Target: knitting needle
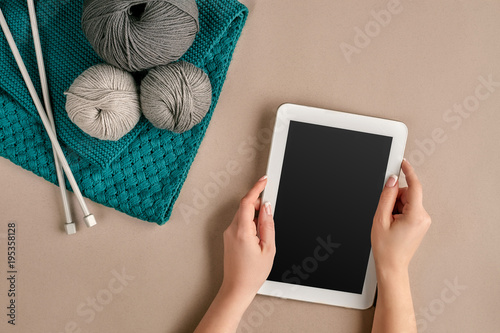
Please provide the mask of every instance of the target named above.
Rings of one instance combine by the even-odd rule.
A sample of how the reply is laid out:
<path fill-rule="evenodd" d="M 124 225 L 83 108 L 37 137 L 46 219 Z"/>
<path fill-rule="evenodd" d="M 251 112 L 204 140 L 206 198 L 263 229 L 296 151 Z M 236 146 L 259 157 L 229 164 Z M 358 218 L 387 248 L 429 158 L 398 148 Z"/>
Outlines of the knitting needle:
<path fill-rule="evenodd" d="M 35 8 L 33 0 L 27 0 L 28 7 L 36 56 L 41 84 L 44 103 L 48 118 L 51 124 L 51 127 L 55 134 L 57 134 L 51 105 L 47 80 L 44 63 L 43 56 L 39 34 Z M 53 152 L 57 176 L 66 218 L 65 228 L 67 235 L 76 233 L 76 226 L 72 219 L 66 188 L 64 175 L 57 153 L 53 147 Z"/>
<path fill-rule="evenodd" d="M 0 24 L 21 73 L 43 124 L 51 142 L 59 158 L 63 168 L 84 214 L 84 221 L 87 227 L 93 227 L 96 223 L 95 217 L 89 212 L 82 195 L 71 170 L 65 158 L 62 150 L 58 142 L 55 134 L 51 127 L 43 106 L 38 96 L 35 88 L 26 68 L 12 35 L 5 18 L 1 9 L 0 10 Z"/>

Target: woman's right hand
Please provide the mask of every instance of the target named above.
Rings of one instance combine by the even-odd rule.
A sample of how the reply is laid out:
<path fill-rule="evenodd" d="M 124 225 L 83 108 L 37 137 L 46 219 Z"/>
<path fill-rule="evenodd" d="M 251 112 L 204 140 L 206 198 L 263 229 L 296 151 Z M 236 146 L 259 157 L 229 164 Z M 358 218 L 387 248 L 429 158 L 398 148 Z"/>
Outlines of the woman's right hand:
<path fill-rule="evenodd" d="M 431 223 L 431 219 L 422 204 L 422 187 L 413 168 L 408 161 L 404 160 L 402 164 L 402 170 L 406 177 L 408 187 L 400 188 L 397 176 L 390 176 L 382 192 L 373 222 L 371 238 L 373 253 L 378 274 L 389 274 L 408 270 L 409 263 L 420 244 Z"/>

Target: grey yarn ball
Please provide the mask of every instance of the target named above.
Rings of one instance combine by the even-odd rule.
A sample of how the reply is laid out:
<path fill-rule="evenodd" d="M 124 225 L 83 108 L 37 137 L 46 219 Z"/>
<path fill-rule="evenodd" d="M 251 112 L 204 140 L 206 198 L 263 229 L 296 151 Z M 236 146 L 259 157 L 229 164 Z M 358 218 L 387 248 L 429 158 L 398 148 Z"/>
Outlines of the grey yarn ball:
<path fill-rule="evenodd" d="M 209 110 L 211 104 L 212 90 L 209 78 L 202 70 L 190 63 L 181 61 L 167 65 L 157 67 L 149 71 L 148 75 L 142 80 L 140 96 L 142 111 L 145 117 L 156 127 L 162 129 L 167 129 L 174 132 L 179 133 L 185 132 L 201 121 Z"/>
<path fill-rule="evenodd" d="M 84 0 L 81 24 L 83 31 L 88 40 L 97 54 L 108 63 L 131 72 L 144 70 L 160 65 L 164 65 L 177 60 L 185 53 L 192 44 L 199 29 L 198 14 L 198 8 L 195 0 Z"/>
<path fill-rule="evenodd" d="M 86 133 L 93 137 L 103 140 L 109 140 L 116 141 L 129 132 L 139 121 L 141 114 L 139 96 L 134 78 L 130 73 L 106 64 L 99 64 L 89 68 L 76 78 L 66 93 L 67 98 L 66 103 L 66 110 L 70 120 Z"/>

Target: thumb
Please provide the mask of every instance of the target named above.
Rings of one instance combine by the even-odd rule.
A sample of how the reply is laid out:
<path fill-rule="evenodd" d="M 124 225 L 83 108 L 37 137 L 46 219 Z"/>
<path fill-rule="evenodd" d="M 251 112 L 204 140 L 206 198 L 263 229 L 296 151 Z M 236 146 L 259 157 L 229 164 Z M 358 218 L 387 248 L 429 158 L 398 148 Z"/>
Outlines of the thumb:
<path fill-rule="evenodd" d="M 269 202 L 265 202 L 261 207 L 260 212 L 258 218 L 258 224 L 260 239 L 261 248 L 264 250 L 275 250 L 275 230 L 273 217 L 271 208 L 271 204 Z"/>
<path fill-rule="evenodd" d="M 383 226 L 388 227 L 393 219 L 392 215 L 397 197 L 398 191 L 398 176 L 392 174 L 387 181 L 385 185 L 381 194 L 376 212 L 375 211 L 374 221 L 382 224 Z"/>

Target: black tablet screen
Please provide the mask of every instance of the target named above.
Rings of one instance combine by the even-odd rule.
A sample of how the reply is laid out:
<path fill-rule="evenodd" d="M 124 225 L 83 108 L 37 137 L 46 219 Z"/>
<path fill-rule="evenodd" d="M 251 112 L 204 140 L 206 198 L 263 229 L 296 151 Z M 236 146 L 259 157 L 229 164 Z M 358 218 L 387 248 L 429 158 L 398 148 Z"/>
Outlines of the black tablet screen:
<path fill-rule="evenodd" d="M 275 221 L 277 253 L 269 280 L 361 294 L 371 247 L 370 238 L 372 221 L 383 185 L 392 141 L 391 137 L 298 122 L 291 121 L 289 129 L 274 216 Z"/>

